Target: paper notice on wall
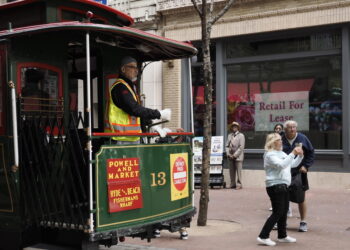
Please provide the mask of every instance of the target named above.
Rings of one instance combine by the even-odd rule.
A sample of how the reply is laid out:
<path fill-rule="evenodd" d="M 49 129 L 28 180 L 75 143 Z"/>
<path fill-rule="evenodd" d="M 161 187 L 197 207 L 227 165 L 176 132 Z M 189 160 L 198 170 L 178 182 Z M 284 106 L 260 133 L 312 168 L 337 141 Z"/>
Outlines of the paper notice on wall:
<path fill-rule="evenodd" d="M 303 131 L 309 131 L 309 91 L 301 91 L 299 92 L 285 92 L 275 93 L 255 94 L 255 131 L 273 131 L 274 126 L 278 123 L 283 123 L 288 120 L 294 120 L 298 122 L 298 130 Z"/>

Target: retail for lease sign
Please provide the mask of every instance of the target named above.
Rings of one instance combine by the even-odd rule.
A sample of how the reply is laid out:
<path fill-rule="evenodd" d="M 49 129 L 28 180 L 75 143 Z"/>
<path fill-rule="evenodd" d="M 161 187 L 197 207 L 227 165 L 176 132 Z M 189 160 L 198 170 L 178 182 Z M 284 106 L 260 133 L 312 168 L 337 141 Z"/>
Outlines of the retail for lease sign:
<path fill-rule="evenodd" d="M 115 159 L 107 159 L 107 175 L 108 195 L 109 211 L 110 213 L 133 209 L 142 208 L 143 204 L 142 199 L 142 194 L 140 176 L 140 171 L 139 158 L 119 158 Z"/>
<path fill-rule="evenodd" d="M 171 201 L 177 200 L 188 197 L 189 193 L 189 189 L 188 187 L 189 183 L 188 174 L 189 173 L 188 166 L 188 154 L 186 153 L 179 153 L 175 154 L 170 154 L 170 158 L 171 188 Z"/>
<path fill-rule="evenodd" d="M 309 130 L 309 91 L 301 91 L 299 92 L 285 92 L 275 93 L 255 94 L 255 131 L 272 131 L 274 127 L 277 123 L 283 123 L 288 120 L 294 120 L 298 122 L 298 130 L 305 131 Z"/>

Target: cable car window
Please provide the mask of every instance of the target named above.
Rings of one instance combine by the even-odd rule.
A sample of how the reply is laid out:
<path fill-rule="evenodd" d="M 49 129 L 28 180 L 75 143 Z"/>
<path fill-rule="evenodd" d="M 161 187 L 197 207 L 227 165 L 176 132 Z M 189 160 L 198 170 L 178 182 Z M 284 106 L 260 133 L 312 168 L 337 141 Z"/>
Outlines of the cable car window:
<path fill-rule="evenodd" d="M 5 112 L 4 107 L 5 107 L 4 103 L 6 98 L 5 93 L 6 95 L 5 86 L 5 52 L 0 45 L 0 98 L 1 96 L 0 103 L 0 135 L 3 135 L 5 130 Z"/>
<path fill-rule="evenodd" d="M 85 92 L 84 85 L 84 81 L 83 79 L 71 78 L 69 81 L 69 107 L 72 114 L 74 114 L 77 124 L 78 129 L 82 129 L 84 124 L 84 115 L 85 105 L 84 98 Z"/>
<path fill-rule="evenodd" d="M 92 81 L 92 95 L 93 93 L 92 100 L 93 98 L 92 102 L 93 120 L 93 128 L 99 128 L 99 109 L 98 92 L 98 78 L 93 78 Z"/>
<path fill-rule="evenodd" d="M 49 115 L 60 114 L 63 112 L 63 100 L 61 99 L 60 88 L 61 85 L 60 80 L 60 73 L 50 69 L 37 67 L 21 67 L 20 70 L 21 102 L 21 111 L 26 114 L 31 113 L 32 115 L 45 114 Z"/>

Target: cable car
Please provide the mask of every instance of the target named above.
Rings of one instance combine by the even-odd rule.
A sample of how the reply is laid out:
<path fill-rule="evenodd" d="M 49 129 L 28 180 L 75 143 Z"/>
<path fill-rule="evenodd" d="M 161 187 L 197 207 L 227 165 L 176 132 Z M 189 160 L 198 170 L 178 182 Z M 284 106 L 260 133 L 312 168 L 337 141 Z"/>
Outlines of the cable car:
<path fill-rule="evenodd" d="M 111 143 L 111 137 L 118 135 L 104 133 L 104 120 L 109 88 L 118 76 L 117 68 L 118 62 L 125 55 L 133 56 L 141 63 L 190 57 L 196 54 L 196 49 L 190 44 L 153 35 L 131 27 L 133 19 L 125 14 L 95 1 L 83 0 L 22 0 L 0 5 L 0 244 L 0 250 L 19 249 L 40 242 L 63 244 L 89 249 L 102 244 L 109 246 L 116 244 L 127 236 L 138 237 L 150 240 L 155 229 L 165 229 L 174 232 L 188 226 L 194 213 L 193 192 L 192 149 L 188 138 L 176 142 L 118 145 Z M 191 132 L 168 134 L 172 136 L 192 136 Z M 156 133 L 140 133 L 140 137 L 154 137 Z"/>

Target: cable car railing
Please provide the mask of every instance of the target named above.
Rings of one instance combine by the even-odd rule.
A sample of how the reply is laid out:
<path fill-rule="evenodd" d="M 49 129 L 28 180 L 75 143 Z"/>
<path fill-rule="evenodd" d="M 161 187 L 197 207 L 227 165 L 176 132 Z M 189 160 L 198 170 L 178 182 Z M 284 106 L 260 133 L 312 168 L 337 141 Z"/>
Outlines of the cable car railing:
<path fill-rule="evenodd" d="M 38 226 L 84 230 L 88 230 L 88 218 L 89 214 L 88 193 L 88 169 L 83 148 L 83 142 L 84 138 L 78 128 L 83 119 L 81 115 L 73 115 L 73 113 L 65 120 L 63 114 L 63 100 L 50 100 L 57 105 L 48 104 L 36 105 L 36 109 L 25 109 L 23 102 L 26 99 L 20 98 L 19 133 L 20 156 L 21 176 L 21 193 L 25 206 L 24 215 L 27 219 L 27 224 L 34 224 Z M 49 106 L 50 110 L 46 110 Z"/>
<path fill-rule="evenodd" d="M 89 205 L 89 174 L 88 153 L 85 148 L 89 139 L 86 133 L 86 125 L 82 113 L 73 112 L 65 117 L 63 111 L 63 100 L 36 98 L 35 102 L 19 97 L 19 114 L 18 119 L 20 163 L 21 168 L 20 175 L 21 183 L 20 187 L 21 197 L 25 205 L 24 214 L 27 225 L 88 231 L 90 210 Z M 156 133 L 125 134 L 105 133 L 94 132 L 91 140 L 99 139 L 95 143 L 94 151 L 98 150 L 98 142 L 105 144 L 112 143 L 111 138 L 115 136 L 138 136 L 146 138 L 160 136 Z M 188 141 L 186 137 L 192 137 L 193 133 L 182 132 L 178 133 L 168 133 L 168 140 L 160 143 Z"/>

